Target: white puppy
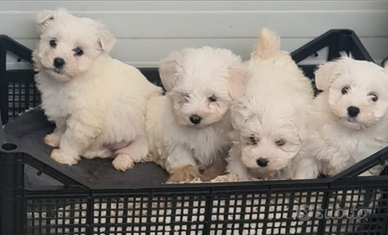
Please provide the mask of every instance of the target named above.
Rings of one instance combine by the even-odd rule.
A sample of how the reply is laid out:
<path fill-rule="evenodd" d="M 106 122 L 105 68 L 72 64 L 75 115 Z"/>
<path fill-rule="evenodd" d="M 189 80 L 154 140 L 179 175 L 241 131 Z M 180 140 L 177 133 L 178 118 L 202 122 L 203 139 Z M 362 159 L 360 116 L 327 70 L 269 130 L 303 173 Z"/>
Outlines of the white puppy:
<path fill-rule="evenodd" d="M 186 48 L 172 53 L 162 61 L 159 69 L 162 82 L 167 91 L 167 96 L 151 99 L 147 113 L 147 129 L 150 143 L 152 147 L 151 151 L 154 161 L 166 169 L 171 175 L 169 182 L 180 182 L 200 176 L 200 171 L 205 171 L 204 174 L 211 178 L 220 173 L 224 173 L 225 161 L 230 144 L 227 135 L 231 127 L 229 109 L 231 101 L 241 95 L 245 87 L 246 73 L 240 67 L 241 59 L 228 50 L 208 47 L 203 47 L 198 49 Z"/>
<path fill-rule="evenodd" d="M 233 144 L 228 161 L 227 172 L 236 174 L 241 178 L 257 177 L 263 179 L 294 179 L 315 178 L 318 174 L 317 161 L 312 157 L 305 157 L 304 144 L 309 137 L 308 118 L 313 98 L 313 93 L 310 81 L 306 78 L 287 52 L 280 51 L 280 39 L 276 34 L 264 28 L 260 33 L 258 42 L 247 65 L 252 76 L 243 97 L 234 102 L 231 109 L 232 122 L 234 130 L 231 135 L 233 139 Z"/>
<path fill-rule="evenodd" d="M 141 161 L 148 155 L 148 144 L 145 129 L 145 112 L 147 99 L 160 94 L 162 90 L 152 84 L 135 68 L 110 57 L 109 53 L 114 44 L 115 39 L 108 31 L 104 30 L 101 24 L 91 19 L 75 17 L 64 10 L 38 12 L 36 20 L 40 34 L 40 40 L 33 57 L 39 72 L 36 76 L 37 86 L 42 95 L 42 107 L 50 120 L 56 123 L 56 127 L 53 133 L 45 137 L 45 142 L 54 147 L 60 147 L 51 153 L 51 157 L 59 163 L 71 165 L 76 164 L 81 155 L 87 158 L 116 156 L 113 162 L 115 168 L 123 171 L 132 167 L 135 162 Z"/>
<path fill-rule="evenodd" d="M 388 71 L 385 69 L 371 62 L 359 61 L 344 56 L 336 61 L 326 63 L 316 71 L 316 84 L 317 88 L 324 91 L 314 100 L 315 116 L 315 120 L 319 128 L 317 137 L 314 140 L 312 148 L 316 150 L 316 155 L 319 160 L 322 173 L 331 176 L 340 172 L 387 146 L 388 146 L 388 121 L 387 117 L 388 99 Z M 371 172 L 367 172 L 363 175 L 377 174 L 381 171 L 381 167 L 377 167 Z"/>

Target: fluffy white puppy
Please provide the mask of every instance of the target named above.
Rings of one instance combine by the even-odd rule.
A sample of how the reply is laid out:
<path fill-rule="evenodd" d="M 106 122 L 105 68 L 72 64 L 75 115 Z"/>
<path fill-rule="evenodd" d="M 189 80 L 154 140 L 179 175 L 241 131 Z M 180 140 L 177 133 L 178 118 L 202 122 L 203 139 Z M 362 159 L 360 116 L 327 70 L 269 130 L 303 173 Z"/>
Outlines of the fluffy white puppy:
<path fill-rule="evenodd" d="M 210 178 L 214 177 L 220 173 L 224 173 L 225 161 L 230 144 L 227 135 L 231 128 L 229 110 L 231 101 L 241 95 L 244 89 L 247 75 L 240 66 L 241 59 L 230 51 L 225 49 L 206 47 L 196 49 L 186 48 L 172 53 L 162 61 L 159 69 L 162 82 L 167 92 L 166 96 L 151 99 L 147 111 L 147 128 L 151 149 L 151 153 L 154 161 L 166 169 L 171 175 L 169 182 L 179 182 L 189 180 L 200 176 L 201 171 Z"/>
<path fill-rule="evenodd" d="M 39 72 L 36 76 L 37 86 L 42 96 L 42 107 L 49 119 L 57 124 L 54 132 L 45 137 L 45 142 L 54 147 L 60 147 L 51 153 L 51 158 L 60 163 L 71 165 L 76 164 L 81 155 L 87 158 L 116 156 L 113 162 L 115 168 L 123 171 L 132 167 L 135 162 L 141 161 L 148 155 L 148 144 L 145 129 L 145 112 L 147 99 L 160 94 L 162 90 L 152 84 L 135 68 L 110 57 L 109 53 L 114 44 L 115 39 L 108 31 L 104 30 L 101 24 L 91 19 L 75 17 L 64 10 L 50 11 L 46 10 L 38 13 L 36 18 L 40 35 L 40 41 L 32 56 Z"/>
<path fill-rule="evenodd" d="M 314 101 L 315 116 L 315 120 L 319 128 L 317 138 L 314 138 L 312 149 L 316 149 L 316 155 L 319 160 L 322 173 L 331 176 L 340 172 L 387 146 L 388 146 L 388 121 L 387 117 L 388 99 L 388 71 L 372 62 L 360 61 L 355 60 L 344 55 L 340 60 L 325 63 L 316 72 L 316 84 L 317 88 L 323 91 Z M 365 172 L 364 175 L 379 174 L 381 170 L 380 165 L 370 172 Z"/>
<path fill-rule="evenodd" d="M 304 146 L 305 142 L 310 136 L 308 125 L 309 110 L 313 99 L 313 93 L 310 81 L 306 78 L 287 52 L 280 51 L 280 39 L 276 34 L 264 28 L 260 33 L 258 42 L 247 65 L 252 76 L 248 84 L 244 96 L 234 102 L 231 109 L 233 129 L 232 135 L 233 144 L 228 161 L 227 171 L 242 178 L 256 177 L 263 179 L 294 179 L 315 178 L 318 174 L 317 161 L 312 157 L 306 157 Z"/>

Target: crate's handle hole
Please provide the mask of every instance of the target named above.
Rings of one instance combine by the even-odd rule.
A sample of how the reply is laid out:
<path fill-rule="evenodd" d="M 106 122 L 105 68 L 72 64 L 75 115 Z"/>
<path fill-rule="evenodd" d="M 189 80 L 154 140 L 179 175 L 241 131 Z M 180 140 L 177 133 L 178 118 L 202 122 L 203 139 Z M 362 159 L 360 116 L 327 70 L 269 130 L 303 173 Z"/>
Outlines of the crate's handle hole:
<path fill-rule="evenodd" d="M 46 165 L 44 165 L 42 170 L 39 170 L 37 173 L 38 176 L 41 176 L 43 173 L 46 167 Z"/>
<path fill-rule="evenodd" d="M 21 62 L 22 60 L 23 59 L 19 58 L 18 57 L 17 62 Z"/>
<path fill-rule="evenodd" d="M 344 36 L 350 36 L 352 33 L 352 31 L 350 30 L 341 30 L 339 33 Z"/>
<path fill-rule="evenodd" d="M 2 149 L 9 151 L 17 149 L 17 145 L 16 145 L 12 143 L 5 143 L 2 145 Z"/>

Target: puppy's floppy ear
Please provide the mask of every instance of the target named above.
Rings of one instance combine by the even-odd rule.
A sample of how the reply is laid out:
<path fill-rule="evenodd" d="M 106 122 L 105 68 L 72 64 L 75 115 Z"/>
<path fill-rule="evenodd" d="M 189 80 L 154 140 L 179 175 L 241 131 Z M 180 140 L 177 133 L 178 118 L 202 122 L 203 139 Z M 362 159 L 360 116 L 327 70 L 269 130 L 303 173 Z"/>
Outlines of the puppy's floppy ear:
<path fill-rule="evenodd" d="M 338 62 L 334 61 L 335 62 L 328 62 L 322 65 L 316 70 L 315 75 L 315 83 L 317 88 L 324 91 L 328 90 L 331 84 L 335 78 L 338 74 L 336 75 L 337 72 L 336 69 Z"/>
<path fill-rule="evenodd" d="M 52 21 L 54 21 L 55 17 L 54 19 L 55 12 L 50 10 L 45 10 L 38 12 L 36 15 L 36 23 L 38 27 L 38 32 L 41 33 L 45 30 Z"/>
<path fill-rule="evenodd" d="M 315 116 L 311 110 L 314 110 L 312 106 L 312 103 L 310 103 L 296 109 L 296 111 L 291 120 L 297 133 L 300 140 L 305 140 L 311 137 L 314 133 L 314 131 L 316 127 L 316 123 Z"/>
<path fill-rule="evenodd" d="M 114 45 L 116 41 L 116 40 L 112 34 L 108 31 L 104 29 L 102 25 L 99 25 L 97 33 L 98 42 L 101 48 L 101 50 L 109 54 Z"/>
<path fill-rule="evenodd" d="M 51 23 L 59 19 L 60 17 L 72 15 L 64 8 L 59 8 L 61 9 L 53 10 L 45 10 L 41 11 L 36 14 L 36 22 L 38 27 L 38 31 L 39 33 L 43 33 L 48 27 Z"/>
<path fill-rule="evenodd" d="M 171 91 L 177 79 L 178 68 L 181 66 L 184 57 L 188 49 L 186 48 L 183 49 L 179 51 L 175 51 L 170 54 L 160 62 L 159 71 L 160 76 L 162 83 L 164 87 L 167 91 Z"/>
<path fill-rule="evenodd" d="M 236 100 L 232 102 L 231 115 L 231 122 L 234 129 L 242 129 L 248 126 L 246 125 L 251 125 L 249 120 L 256 116 L 252 114 L 250 102 L 241 100 Z M 250 126 L 248 127 L 251 128 Z"/>
<path fill-rule="evenodd" d="M 250 78 L 251 77 L 249 71 L 242 65 L 238 65 L 240 66 L 230 66 L 228 69 L 228 79 L 229 93 L 232 99 L 237 99 L 243 95 L 245 91 L 248 82 Z"/>

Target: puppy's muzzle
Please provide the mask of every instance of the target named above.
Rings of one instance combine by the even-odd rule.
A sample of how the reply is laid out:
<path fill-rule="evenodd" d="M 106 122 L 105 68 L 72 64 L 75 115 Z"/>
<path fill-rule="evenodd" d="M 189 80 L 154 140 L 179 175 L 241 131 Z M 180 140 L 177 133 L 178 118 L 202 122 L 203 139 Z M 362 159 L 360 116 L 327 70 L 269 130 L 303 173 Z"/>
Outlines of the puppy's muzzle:
<path fill-rule="evenodd" d="M 359 108 L 354 106 L 350 106 L 350 108 L 349 106 L 347 110 L 348 112 L 348 116 L 353 118 L 357 117 L 360 112 L 360 109 Z"/>
<path fill-rule="evenodd" d="M 266 167 L 267 166 L 269 161 L 265 159 L 261 158 L 260 158 L 258 159 L 257 160 L 257 164 L 261 167 Z"/>
<path fill-rule="evenodd" d="M 56 57 L 53 62 L 54 67 L 57 69 L 61 69 L 65 64 L 65 60 L 63 58 L 57 57 Z"/>
<path fill-rule="evenodd" d="M 190 116 L 190 120 L 193 124 L 197 125 L 200 124 L 200 123 L 202 119 L 203 118 L 198 115 L 195 114 Z"/>

